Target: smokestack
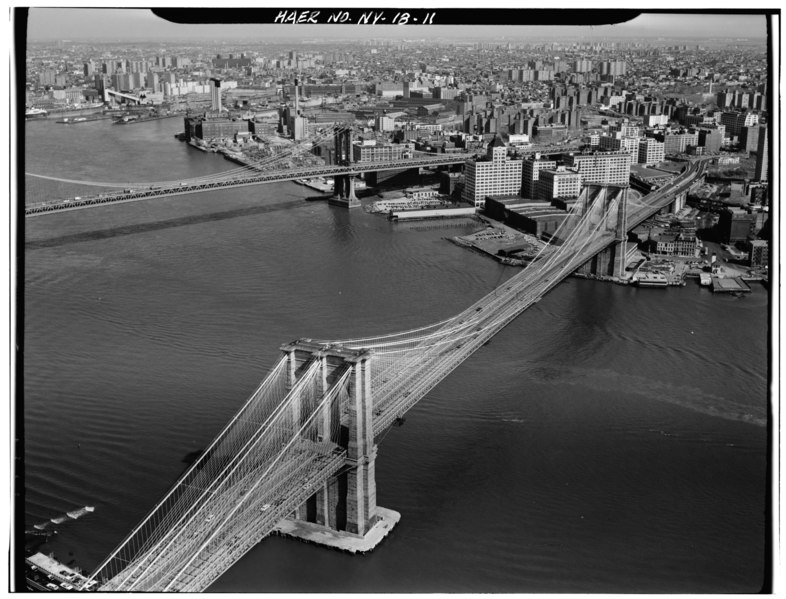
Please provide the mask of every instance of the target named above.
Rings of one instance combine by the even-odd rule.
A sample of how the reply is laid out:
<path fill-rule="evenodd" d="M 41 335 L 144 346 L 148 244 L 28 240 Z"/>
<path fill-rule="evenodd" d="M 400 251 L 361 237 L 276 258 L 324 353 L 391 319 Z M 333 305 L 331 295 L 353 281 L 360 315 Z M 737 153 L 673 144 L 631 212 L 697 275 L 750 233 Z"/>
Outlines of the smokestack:
<path fill-rule="evenodd" d="M 299 94 L 298 90 L 299 82 L 297 78 L 295 80 L 295 112 L 296 116 L 299 116 Z"/>

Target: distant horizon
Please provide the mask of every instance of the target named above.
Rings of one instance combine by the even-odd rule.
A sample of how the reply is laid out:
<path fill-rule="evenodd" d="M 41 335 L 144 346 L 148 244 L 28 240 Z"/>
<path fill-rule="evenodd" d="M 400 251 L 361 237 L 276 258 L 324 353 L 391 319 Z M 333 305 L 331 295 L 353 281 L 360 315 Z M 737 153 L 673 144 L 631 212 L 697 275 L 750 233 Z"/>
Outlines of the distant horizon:
<path fill-rule="evenodd" d="M 646 13 L 630 21 L 612 25 L 587 26 L 567 25 L 406 25 L 351 25 L 339 24 L 287 25 L 266 23 L 254 24 L 177 24 L 158 17 L 148 9 L 128 8 L 34 8 L 29 9 L 28 42 L 68 41 L 72 43 L 108 42 L 119 43 L 212 41 L 229 43 L 262 38 L 273 41 L 284 41 L 296 38 L 327 42 L 375 38 L 387 41 L 418 40 L 425 38 L 435 40 L 506 40 L 513 43 L 559 41 L 569 38 L 578 42 L 592 42 L 622 40 L 734 41 L 767 40 L 766 14 L 716 14 L 697 14 L 689 12 L 659 13 Z M 496 9 L 490 8 L 487 15 L 492 19 Z"/>

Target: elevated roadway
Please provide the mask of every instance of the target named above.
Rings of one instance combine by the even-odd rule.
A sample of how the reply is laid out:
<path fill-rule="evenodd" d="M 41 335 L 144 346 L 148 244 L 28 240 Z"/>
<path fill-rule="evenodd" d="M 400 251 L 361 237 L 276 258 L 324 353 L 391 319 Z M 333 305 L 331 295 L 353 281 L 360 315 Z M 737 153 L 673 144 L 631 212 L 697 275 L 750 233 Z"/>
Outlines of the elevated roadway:
<path fill-rule="evenodd" d="M 26 217 L 87 208 L 110 204 L 122 203 L 203 192 L 212 190 L 247 186 L 309 178 L 321 176 L 326 177 L 341 175 L 356 175 L 367 172 L 454 165 L 461 164 L 475 157 L 475 154 L 462 153 L 458 154 L 422 154 L 416 158 L 396 160 L 384 162 L 359 162 L 345 166 L 329 165 L 318 167 L 307 167 L 273 170 L 261 170 L 255 172 L 252 164 L 242 175 L 208 181 L 191 181 L 187 180 L 168 186 L 151 186 L 146 189 L 134 188 L 66 199 L 54 199 L 27 204 L 24 209 Z M 521 154 L 566 152 L 576 149 L 575 145 L 531 147 L 521 150 Z M 57 180 L 57 178 L 39 175 L 32 173 L 25 173 L 31 176 Z M 95 182 L 83 182 L 90 185 Z M 122 183 L 117 187 L 125 187 Z"/>

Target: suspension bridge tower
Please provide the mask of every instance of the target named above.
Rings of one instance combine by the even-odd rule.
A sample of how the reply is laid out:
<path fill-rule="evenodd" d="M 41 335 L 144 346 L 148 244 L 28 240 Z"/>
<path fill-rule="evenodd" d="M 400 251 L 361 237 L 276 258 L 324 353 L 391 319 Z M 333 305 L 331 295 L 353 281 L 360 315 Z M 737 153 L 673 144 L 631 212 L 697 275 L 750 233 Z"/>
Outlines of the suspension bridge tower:
<path fill-rule="evenodd" d="M 354 208 L 362 206 L 354 193 L 354 178 L 350 175 L 336 175 L 334 178 L 334 196 L 328 201 L 332 204 L 348 208 Z M 352 160 L 351 147 L 351 130 L 347 127 L 337 128 L 334 138 L 335 161 L 337 165 L 344 166 L 349 166 Z"/>
<path fill-rule="evenodd" d="M 322 441 L 335 443 L 346 450 L 345 465 L 319 488 L 286 519 L 278 524 L 277 529 L 280 534 L 356 553 L 364 553 L 373 549 L 395 525 L 400 518 L 400 513 L 376 505 L 375 463 L 377 452 L 373 429 L 373 398 L 371 382 L 372 355 L 369 351 L 327 346 L 307 340 L 299 340 L 281 347 L 288 359 L 290 384 L 295 385 L 299 373 L 315 360 L 319 363 L 323 389 L 326 393 L 343 372 L 349 370 L 349 392 L 346 402 L 325 415 L 320 425 Z M 339 427 L 334 426 L 332 420 L 338 420 Z"/>
<path fill-rule="evenodd" d="M 610 234 L 614 235 L 614 243 L 592 258 L 578 269 L 579 273 L 596 276 L 622 278 L 626 264 L 627 242 L 627 205 L 629 190 L 628 185 L 596 185 L 590 184 L 583 189 L 578 199 L 580 203 L 583 215 L 588 210 L 597 211 L 603 221 L 599 223 L 600 233 Z"/>

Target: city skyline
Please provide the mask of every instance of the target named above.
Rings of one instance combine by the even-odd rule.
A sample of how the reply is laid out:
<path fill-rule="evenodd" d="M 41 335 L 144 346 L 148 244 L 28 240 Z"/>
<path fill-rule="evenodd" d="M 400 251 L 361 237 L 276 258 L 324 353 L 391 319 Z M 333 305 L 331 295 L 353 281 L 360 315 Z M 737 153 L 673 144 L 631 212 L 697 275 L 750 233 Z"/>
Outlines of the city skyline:
<path fill-rule="evenodd" d="M 212 24 L 188 25 L 168 22 L 147 9 L 32 8 L 29 13 L 28 40 L 32 42 L 60 40 L 165 41 L 215 38 L 239 39 L 259 36 L 268 39 L 295 38 L 299 36 L 330 40 L 368 37 L 373 30 L 374 36 L 386 39 L 417 39 L 427 35 L 433 38 L 467 38 L 467 25 L 426 25 L 401 27 L 392 25 L 345 25 L 329 24 L 307 25 L 253 24 Z M 766 17 L 762 14 L 696 14 L 677 11 L 673 14 L 644 14 L 630 21 L 614 25 L 591 26 L 513 25 L 473 25 L 471 39 L 503 39 L 520 40 L 524 37 L 536 39 L 575 37 L 578 32 L 583 40 L 646 38 L 685 39 L 761 39 L 766 37 Z M 495 8 L 485 14 L 488 23 L 494 23 Z"/>

